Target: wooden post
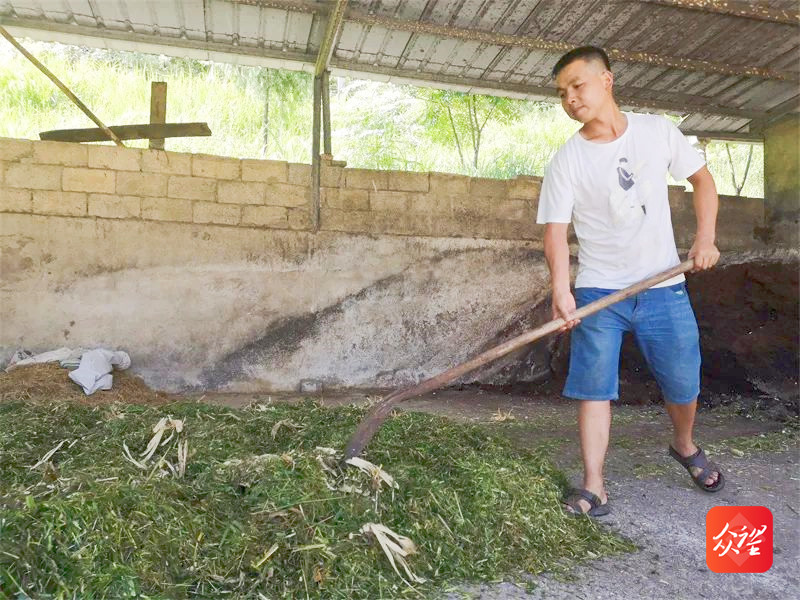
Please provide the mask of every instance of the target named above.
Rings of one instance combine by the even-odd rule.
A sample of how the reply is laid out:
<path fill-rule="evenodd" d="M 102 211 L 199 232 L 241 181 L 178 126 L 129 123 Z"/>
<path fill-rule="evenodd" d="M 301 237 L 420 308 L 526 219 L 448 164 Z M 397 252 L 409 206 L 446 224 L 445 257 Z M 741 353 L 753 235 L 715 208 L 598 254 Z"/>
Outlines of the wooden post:
<path fill-rule="evenodd" d="M 330 72 L 326 70 L 322 76 L 322 113 L 323 135 L 323 140 L 324 154 L 332 156 L 331 131 L 330 106 L 330 95 L 329 80 Z"/>
<path fill-rule="evenodd" d="M 150 124 L 166 124 L 167 82 L 151 82 Z M 149 148 L 154 149 L 164 150 L 165 146 L 165 138 L 151 138 L 149 141 Z"/>
<path fill-rule="evenodd" d="M 320 186 L 321 172 L 320 149 L 320 134 L 322 83 L 322 77 L 315 75 L 313 86 L 313 110 L 312 133 L 312 154 L 311 211 L 312 227 L 315 232 L 319 230 L 320 224 Z"/>

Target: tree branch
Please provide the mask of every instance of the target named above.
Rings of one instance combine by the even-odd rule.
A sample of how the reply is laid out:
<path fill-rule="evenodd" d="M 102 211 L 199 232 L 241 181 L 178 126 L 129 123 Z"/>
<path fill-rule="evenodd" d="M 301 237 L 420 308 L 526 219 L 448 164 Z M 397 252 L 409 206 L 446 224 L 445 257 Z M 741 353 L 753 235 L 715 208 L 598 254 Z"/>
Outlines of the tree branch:
<path fill-rule="evenodd" d="M 461 162 L 462 168 L 465 168 L 465 166 L 463 154 L 455 123 L 449 105 L 445 105 L 449 118 L 453 132 L 457 148 Z"/>

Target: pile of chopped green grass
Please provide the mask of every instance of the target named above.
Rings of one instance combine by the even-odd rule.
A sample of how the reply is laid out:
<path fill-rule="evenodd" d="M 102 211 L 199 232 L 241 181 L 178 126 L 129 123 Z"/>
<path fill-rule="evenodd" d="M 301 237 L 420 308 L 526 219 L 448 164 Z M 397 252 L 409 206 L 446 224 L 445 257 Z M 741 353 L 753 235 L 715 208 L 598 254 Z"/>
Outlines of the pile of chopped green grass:
<path fill-rule="evenodd" d="M 160 406 L 127 404 L 89 405 L 69 401 L 33 402 L 6 400 L 0 404 L 0 596 L 40 598 L 361 598 L 436 597 L 459 582 L 523 580 L 525 573 L 564 569 L 578 560 L 632 550 L 632 545 L 586 519 L 568 518 L 558 503 L 566 482 L 542 453 L 521 450 L 479 428 L 424 414 L 399 414 L 387 421 L 363 456 L 395 478 L 399 489 L 377 488 L 372 476 L 352 467 L 341 468 L 320 446 L 341 450 L 365 411 L 354 407 L 327 408 L 309 401 L 298 405 L 255 405 L 239 411 L 184 401 Z M 359 532 L 365 523 L 380 523 L 416 542 L 417 552 L 407 557 L 410 568 L 425 584 L 400 578 L 374 539 Z M 184 431 L 165 443 L 142 469 L 124 456 L 123 442 L 137 461 L 153 435 L 153 425 L 166 416 L 183 421 Z M 177 466 L 176 440 L 188 440 L 186 475 L 177 477 L 160 457 Z"/>

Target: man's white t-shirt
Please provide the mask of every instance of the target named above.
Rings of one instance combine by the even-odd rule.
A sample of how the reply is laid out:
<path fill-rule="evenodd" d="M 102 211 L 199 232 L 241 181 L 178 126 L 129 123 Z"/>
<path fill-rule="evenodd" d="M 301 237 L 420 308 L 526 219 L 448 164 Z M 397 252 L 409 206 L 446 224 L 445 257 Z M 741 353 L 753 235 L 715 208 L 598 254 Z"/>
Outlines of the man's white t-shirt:
<path fill-rule="evenodd" d="M 537 223 L 572 223 L 579 243 L 579 264 L 575 287 L 596 287 L 610 289 L 621 289 L 677 265 L 680 261 L 675 244 L 668 198 L 667 171 L 677 180 L 682 180 L 697 172 L 706 163 L 676 126 L 661 116 L 625 112 L 628 127 L 618 139 L 605 143 L 589 142 L 577 132 L 558 150 L 547 169 L 539 200 Z M 668 286 L 685 280 L 682 274 L 657 286 Z"/>

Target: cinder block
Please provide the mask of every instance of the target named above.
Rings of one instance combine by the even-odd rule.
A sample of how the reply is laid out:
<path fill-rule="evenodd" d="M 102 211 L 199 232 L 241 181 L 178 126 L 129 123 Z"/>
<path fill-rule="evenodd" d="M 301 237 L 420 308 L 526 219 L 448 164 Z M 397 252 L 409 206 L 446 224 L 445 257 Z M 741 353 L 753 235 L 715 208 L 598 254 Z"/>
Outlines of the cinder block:
<path fill-rule="evenodd" d="M 429 192 L 429 173 L 419 173 L 400 171 L 388 171 L 388 188 L 391 190 L 419 192 Z"/>
<path fill-rule="evenodd" d="M 504 198 L 507 194 L 507 190 L 508 180 L 487 178 L 471 178 L 469 193 L 474 196 L 484 196 L 496 198 Z"/>
<path fill-rule="evenodd" d="M 372 231 L 376 232 L 401 235 L 413 235 L 412 220 L 408 213 L 392 212 L 385 212 L 381 213 L 373 213 L 370 226 Z"/>
<path fill-rule="evenodd" d="M 254 181 L 272 183 L 286 183 L 288 178 L 288 163 L 281 161 L 254 160 L 247 159 L 242 161 L 242 181 Z"/>
<path fill-rule="evenodd" d="M 33 191 L 33 212 L 37 214 L 44 214 L 70 216 L 84 216 L 87 212 L 87 194 L 83 193 L 54 191 Z"/>
<path fill-rule="evenodd" d="M 217 181 L 214 179 L 210 179 L 197 177 L 175 176 L 170 176 L 168 182 L 168 187 L 167 196 L 174 198 L 190 199 L 211 201 L 215 200 Z"/>
<path fill-rule="evenodd" d="M 492 202 L 490 206 L 491 213 L 495 218 L 513 220 L 521 220 L 527 216 L 533 217 L 529 211 L 529 205 L 527 201 L 518 199 L 507 199 L 496 202 Z"/>
<path fill-rule="evenodd" d="M 330 187 L 335 188 L 340 186 L 344 170 L 342 167 L 326 166 L 325 164 L 321 165 L 320 182 L 321 187 Z"/>
<path fill-rule="evenodd" d="M 320 223 L 320 229 L 325 230 L 338 231 L 359 233 L 360 232 L 371 232 L 374 214 L 367 211 L 346 211 L 324 207 L 321 208 Z"/>
<path fill-rule="evenodd" d="M 535 219 L 525 220 L 515 225 L 519 227 L 519 239 L 528 240 L 542 240 L 544 233 L 544 227 L 536 223 Z"/>
<path fill-rule="evenodd" d="M 453 216 L 454 217 L 438 216 L 432 223 L 432 228 L 431 235 L 438 237 L 466 237 L 472 235 L 470 224 L 465 219 L 463 216 L 461 218 Z"/>
<path fill-rule="evenodd" d="M 308 209 L 294 208 L 296 209 L 288 209 L 288 225 L 290 229 L 299 230 L 307 230 L 311 229 L 311 217 Z"/>
<path fill-rule="evenodd" d="M 542 179 L 538 177 L 526 176 L 519 176 L 508 182 L 508 191 L 507 193 L 509 198 L 522 198 L 533 199 L 538 198 L 541 186 Z"/>
<path fill-rule="evenodd" d="M 65 191 L 76 191 L 106 193 L 115 193 L 116 172 L 108 170 L 72 167 L 67 167 L 63 169 L 63 176 L 61 186 Z"/>
<path fill-rule="evenodd" d="M 389 187 L 387 171 L 382 171 L 362 169 L 345 169 L 345 186 L 351 188 L 363 189 L 372 191 L 387 190 Z"/>
<path fill-rule="evenodd" d="M 80 167 L 86 167 L 88 164 L 88 147 L 78 143 L 72 143 L 49 141 L 40 141 L 33 144 L 33 162 L 43 164 L 51 164 Z"/>
<path fill-rule="evenodd" d="M 62 185 L 62 167 L 58 166 L 41 165 L 26 163 L 8 163 L 6 167 L 4 178 L 5 185 L 9 187 L 34 189 L 60 190 Z"/>
<path fill-rule="evenodd" d="M 366 189 L 328 188 L 322 188 L 321 193 L 321 201 L 323 205 L 342 210 L 369 210 L 370 206 L 369 201 L 369 193 Z"/>
<path fill-rule="evenodd" d="M 406 226 L 408 227 L 411 234 L 421 236 L 432 236 L 435 232 L 435 223 L 439 216 L 440 215 L 421 213 L 411 213 L 407 215 Z"/>
<path fill-rule="evenodd" d="M 311 183 L 311 177 L 312 169 L 311 165 L 292 163 L 288 163 L 288 172 L 287 183 L 295 185 L 310 187 Z"/>
<path fill-rule="evenodd" d="M 143 219 L 182 222 L 192 222 L 192 202 L 186 199 L 146 197 L 141 199 L 141 214 Z"/>
<path fill-rule="evenodd" d="M 141 196 L 164 197 L 167 193 L 167 186 L 168 176 L 163 174 L 149 173 L 118 172 L 116 178 L 116 193 L 122 195 L 136 195 Z"/>
<path fill-rule="evenodd" d="M 164 151 L 162 150 L 149 149 L 143 150 L 142 157 L 142 171 L 149 172 L 161 173 L 169 175 L 191 175 L 191 154 Z"/>
<path fill-rule="evenodd" d="M 310 206 L 310 188 L 286 184 L 267 184 L 265 199 L 265 204 L 271 206 L 280 206 L 293 208 Z"/>
<path fill-rule="evenodd" d="M 242 210 L 242 217 L 241 221 L 242 225 L 274 227 L 288 227 L 287 212 L 287 208 L 272 206 L 244 206 Z"/>
<path fill-rule="evenodd" d="M 88 146 L 88 164 L 90 168 L 106 169 L 122 171 L 141 171 L 141 149 L 135 148 L 123 148 L 115 146 L 96 145 Z"/>
<path fill-rule="evenodd" d="M 492 209 L 496 201 L 492 198 L 486 197 L 460 196 L 451 198 L 451 204 L 454 215 L 458 218 L 462 215 L 479 216 L 487 218 L 493 216 Z"/>
<path fill-rule="evenodd" d="M 402 192 L 386 191 L 381 191 L 375 192 L 369 192 L 370 204 L 371 209 L 375 211 L 384 211 L 405 212 L 408 208 L 408 195 Z"/>
<path fill-rule="evenodd" d="M 193 219 L 195 223 L 213 223 L 220 224 L 235 225 L 240 222 L 241 212 L 241 207 L 237 205 L 227 204 L 222 204 L 211 202 L 194 202 L 194 208 Z"/>
<path fill-rule="evenodd" d="M 199 177 L 205 177 L 217 179 L 235 180 L 240 178 L 241 171 L 240 166 L 241 161 L 237 159 L 204 155 L 194 155 L 192 161 L 192 175 Z"/>
<path fill-rule="evenodd" d="M 465 195 L 469 193 L 470 177 L 461 175 L 441 173 L 430 173 L 429 179 L 430 194 Z"/>
<path fill-rule="evenodd" d="M 16 161 L 31 156 L 33 152 L 33 142 L 30 140 L 7 138 L 0 137 L 0 160 Z"/>
<path fill-rule="evenodd" d="M 106 218 L 124 219 L 129 218 L 139 218 L 141 214 L 141 198 L 134 196 L 125 196 L 101 194 L 90 194 L 88 200 L 88 215 Z"/>
<path fill-rule="evenodd" d="M 30 213 L 32 210 L 32 193 L 30 190 L 12 189 L 0 187 L 0 211 L 5 212 L 21 212 Z"/>
<path fill-rule="evenodd" d="M 218 184 L 218 201 L 221 203 L 244 204 L 264 204 L 265 198 L 266 184 L 258 182 L 248 182 L 220 181 Z"/>
<path fill-rule="evenodd" d="M 431 194 L 409 194 L 409 210 L 416 213 L 435 214 L 449 214 L 452 212 L 451 199 L 450 195 L 429 193 Z"/>

